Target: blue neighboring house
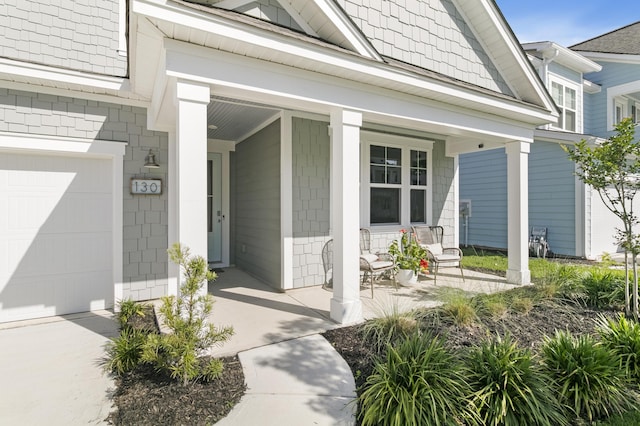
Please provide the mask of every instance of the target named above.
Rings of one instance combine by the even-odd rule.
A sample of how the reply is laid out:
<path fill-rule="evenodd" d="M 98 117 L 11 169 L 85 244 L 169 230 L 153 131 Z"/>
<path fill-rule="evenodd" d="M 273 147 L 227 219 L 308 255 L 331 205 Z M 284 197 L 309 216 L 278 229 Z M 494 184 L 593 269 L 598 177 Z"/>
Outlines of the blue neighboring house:
<path fill-rule="evenodd" d="M 640 21 L 567 48 L 552 42 L 524 43 L 523 48 L 558 107 L 560 115 L 557 123 L 541 126 L 536 130 L 529 158 L 529 225 L 547 227 L 550 249 L 556 254 L 595 259 L 605 253 L 613 253 L 620 250 L 612 239 L 620 221 L 606 209 L 596 192 L 578 180 L 574 174 L 574 165 L 562 150 L 561 145 L 571 145 L 583 139 L 595 144 L 612 135 L 615 124 L 625 117 L 631 117 L 636 123 L 640 121 Z M 460 155 L 460 243 L 502 249 L 507 248 L 507 168 L 504 149 L 488 149 Z"/>

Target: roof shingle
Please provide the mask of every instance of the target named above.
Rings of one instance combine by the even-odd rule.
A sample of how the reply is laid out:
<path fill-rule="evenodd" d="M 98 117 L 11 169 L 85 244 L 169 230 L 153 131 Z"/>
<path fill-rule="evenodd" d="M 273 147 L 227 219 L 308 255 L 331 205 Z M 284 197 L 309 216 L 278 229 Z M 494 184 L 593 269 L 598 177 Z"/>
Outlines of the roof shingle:
<path fill-rule="evenodd" d="M 640 55 L 640 21 L 639 21 L 626 26 L 597 37 L 591 39 L 571 46 L 570 49 L 578 51 L 635 55 Z"/>

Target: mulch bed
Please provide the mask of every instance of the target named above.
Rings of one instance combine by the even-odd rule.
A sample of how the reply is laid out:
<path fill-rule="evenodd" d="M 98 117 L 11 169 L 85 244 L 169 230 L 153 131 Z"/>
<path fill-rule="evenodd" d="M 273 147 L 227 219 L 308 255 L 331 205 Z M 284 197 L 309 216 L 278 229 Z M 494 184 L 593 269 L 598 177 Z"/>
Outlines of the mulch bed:
<path fill-rule="evenodd" d="M 556 330 L 569 330 L 573 335 L 588 334 L 595 334 L 596 320 L 601 313 L 612 317 L 614 312 L 589 309 L 572 304 L 556 303 L 544 300 L 527 313 L 507 313 L 498 319 L 480 318 L 471 326 L 458 326 L 438 315 L 435 309 L 426 310 L 420 325 L 421 329 L 434 335 L 444 337 L 446 345 L 454 351 L 477 345 L 488 336 L 497 334 L 504 335 L 508 332 L 522 347 L 529 348 L 535 352 L 540 349 L 544 336 L 553 336 Z M 358 393 L 365 383 L 367 378 L 373 371 L 375 359 L 382 355 L 375 353 L 372 345 L 363 340 L 360 325 L 327 330 L 323 335 L 343 357 L 353 372 Z"/>
<path fill-rule="evenodd" d="M 165 374 L 157 372 L 150 365 L 141 365 L 133 371 L 115 379 L 116 390 L 113 396 L 114 411 L 105 419 L 112 425 L 210 425 L 225 417 L 244 395 L 246 388 L 242 367 L 237 356 L 222 358 L 224 369 L 220 377 L 210 382 L 196 382 L 185 386 Z M 157 331 L 157 324 L 153 310 L 147 310 L 144 317 L 140 317 L 130 320 L 129 324 L 138 328 Z"/>

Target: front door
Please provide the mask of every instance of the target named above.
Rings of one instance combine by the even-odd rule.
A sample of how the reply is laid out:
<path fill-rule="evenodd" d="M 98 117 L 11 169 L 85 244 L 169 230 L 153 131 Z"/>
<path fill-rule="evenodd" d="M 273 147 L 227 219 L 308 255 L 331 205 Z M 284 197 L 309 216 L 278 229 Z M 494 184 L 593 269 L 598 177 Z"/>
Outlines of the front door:
<path fill-rule="evenodd" d="M 222 155 L 219 153 L 208 153 L 207 164 L 207 201 L 208 235 L 208 260 L 209 264 L 219 263 L 222 262 L 222 222 L 224 218 L 222 211 Z"/>

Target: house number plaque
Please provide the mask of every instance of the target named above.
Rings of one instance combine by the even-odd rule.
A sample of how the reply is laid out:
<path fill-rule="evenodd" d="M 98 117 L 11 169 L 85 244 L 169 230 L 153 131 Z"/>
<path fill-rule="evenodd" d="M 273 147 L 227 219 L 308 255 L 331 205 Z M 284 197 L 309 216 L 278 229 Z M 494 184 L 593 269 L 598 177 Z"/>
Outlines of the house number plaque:
<path fill-rule="evenodd" d="M 158 195 L 162 194 L 162 179 L 131 179 L 131 194 L 154 195 Z"/>

